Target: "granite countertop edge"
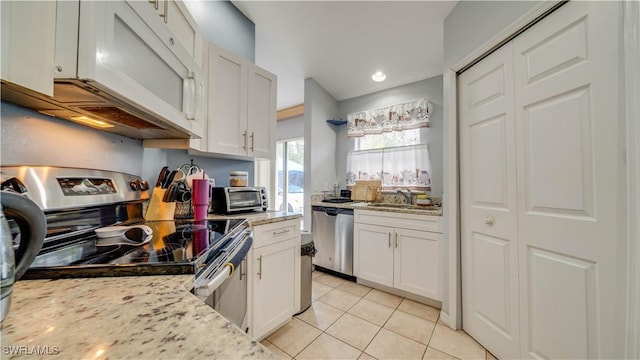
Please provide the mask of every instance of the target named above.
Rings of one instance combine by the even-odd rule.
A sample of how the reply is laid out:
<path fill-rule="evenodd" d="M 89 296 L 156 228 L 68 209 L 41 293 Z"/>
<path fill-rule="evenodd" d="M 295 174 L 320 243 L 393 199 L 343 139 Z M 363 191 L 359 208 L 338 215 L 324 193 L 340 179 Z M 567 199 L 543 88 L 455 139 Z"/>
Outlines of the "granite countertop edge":
<path fill-rule="evenodd" d="M 276 356 L 190 292 L 194 275 L 165 275 L 62 279 L 56 280 L 24 280 L 16 282 L 8 315 L 2 323 L 1 332 L 4 358 L 15 358 L 27 355 L 59 355 L 66 359 L 92 358 L 96 359 L 109 358 L 160 358 L 185 359 L 198 358 L 277 359 Z"/>
<path fill-rule="evenodd" d="M 221 214 L 209 214 L 208 219 L 216 220 L 219 219 L 228 219 L 245 218 L 251 226 L 256 226 L 279 222 L 289 220 L 298 219 L 302 218 L 302 214 L 293 212 L 288 212 L 268 210 L 263 212 L 249 212 L 225 215 Z"/>
<path fill-rule="evenodd" d="M 375 207 L 369 206 L 369 203 L 358 202 L 348 203 L 330 203 L 318 201 L 312 202 L 312 206 L 317 206 L 339 208 L 366 210 L 384 212 L 388 212 L 401 213 L 422 215 L 431 216 L 443 216 L 443 209 L 434 210 L 412 209 L 407 209 L 391 207 Z"/>

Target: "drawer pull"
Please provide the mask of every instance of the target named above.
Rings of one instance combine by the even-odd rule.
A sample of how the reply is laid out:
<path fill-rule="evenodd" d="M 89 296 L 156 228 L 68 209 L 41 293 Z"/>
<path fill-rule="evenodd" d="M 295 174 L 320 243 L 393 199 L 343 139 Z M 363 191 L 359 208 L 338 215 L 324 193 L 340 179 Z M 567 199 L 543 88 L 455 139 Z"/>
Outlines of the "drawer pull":
<path fill-rule="evenodd" d="M 391 233 L 388 233 L 388 247 L 391 248 Z"/>
<path fill-rule="evenodd" d="M 273 236 L 276 236 L 285 234 L 290 232 L 290 229 L 284 229 L 286 230 L 279 231 L 275 231 L 273 232 Z"/>
<path fill-rule="evenodd" d="M 257 274 L 259 278 L 260 279 L 261 279 L 262 273 L 262 256 L 259 256 L 258 260 L 259 262 L 259 270 Z"/>
<path fill-rule="evenodd" d="M 484 223 L 489 226 L 491 226 L 493 225 L 495 221 L 494 217 L 490 216 L 489 216 L 485 218 Z"/>
<path fill-rule="evenodd" d="M 395 237 L 395 248 L 398 248 L 398 235 L 396 232 Z"/>

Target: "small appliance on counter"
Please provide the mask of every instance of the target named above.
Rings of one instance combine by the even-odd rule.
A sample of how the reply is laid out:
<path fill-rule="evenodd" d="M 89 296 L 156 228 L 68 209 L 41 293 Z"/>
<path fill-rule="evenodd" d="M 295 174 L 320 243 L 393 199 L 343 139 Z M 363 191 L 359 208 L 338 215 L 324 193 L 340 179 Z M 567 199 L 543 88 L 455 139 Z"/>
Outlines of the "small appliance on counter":
<path fill-rule="evenodd" d="M 268 207 L 267 190 L 263 187 L 214 187 L 212 190 L 211 213 L 224 214 L 229 214 L 242 212 L 261 211 L 266 211 Z"/>

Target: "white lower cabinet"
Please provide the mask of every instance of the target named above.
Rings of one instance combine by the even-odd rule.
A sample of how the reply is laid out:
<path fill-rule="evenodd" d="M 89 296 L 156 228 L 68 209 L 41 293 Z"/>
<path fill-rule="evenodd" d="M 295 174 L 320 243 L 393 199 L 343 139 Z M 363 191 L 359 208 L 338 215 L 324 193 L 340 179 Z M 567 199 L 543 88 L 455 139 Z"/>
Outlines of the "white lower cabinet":
<path fill-rule="evenodd" d="M 255 340 L 260 340 L 290 320 L 294 314 L 298 312 L 300 305 L 300 237 L 299 219 L 295 219 L 253 227 L 254 237 L 254 245 L 248 256 L 249 262 L 248 272 L 249 278 L 249 333 Z"/>
<path fill-rule="evenodd" d="M 438 232 L 431 232 L 441 229 L 441 218 L 432 216 L 356 210 L 354 228 L 354 273 L 357 278 L 401 290 L 438 301 L 442 301 L 441 264 L 441 244 L 444 236 Z"/>

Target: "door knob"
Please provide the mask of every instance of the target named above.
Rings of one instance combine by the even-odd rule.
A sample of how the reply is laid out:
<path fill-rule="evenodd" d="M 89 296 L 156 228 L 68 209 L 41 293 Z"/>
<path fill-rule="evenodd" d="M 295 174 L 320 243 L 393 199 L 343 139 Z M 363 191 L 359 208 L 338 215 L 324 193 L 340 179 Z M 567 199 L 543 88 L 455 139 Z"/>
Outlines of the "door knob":
<path fill-rule="evenodd" d="M 484 223 L 489 226 L 491 226 L 493 225 L 495 221 L 494 217 L 490 216 L 489 216 L 485 218 Z"/>

